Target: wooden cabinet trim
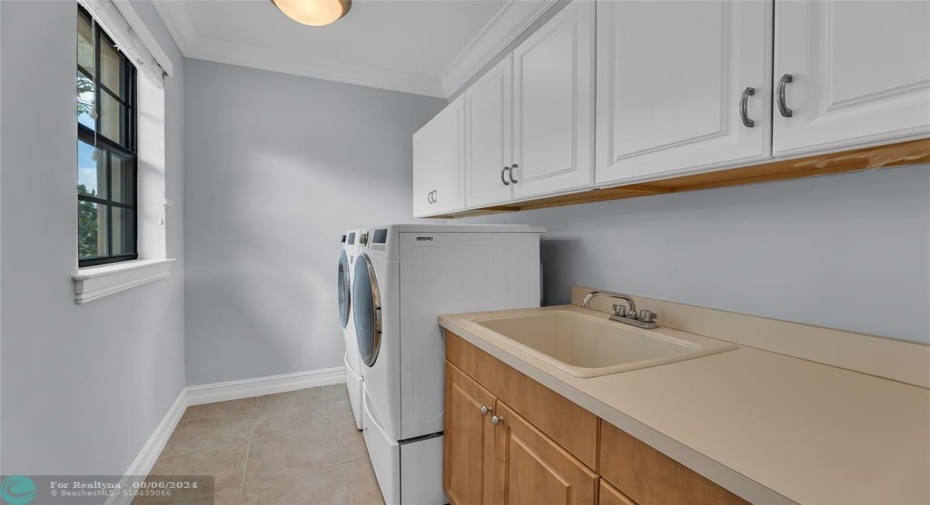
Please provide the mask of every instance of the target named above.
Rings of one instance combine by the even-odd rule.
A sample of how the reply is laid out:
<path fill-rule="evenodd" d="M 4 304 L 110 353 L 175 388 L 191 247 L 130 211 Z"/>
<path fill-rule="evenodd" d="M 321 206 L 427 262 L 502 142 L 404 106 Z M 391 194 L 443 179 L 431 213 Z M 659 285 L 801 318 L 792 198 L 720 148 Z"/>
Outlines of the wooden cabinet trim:
<path fill-rule="evenodd" d="M 576 404 L 474 346 L 446 329 L 446 359 L 498 398 L 591 469 L 597 470 L 598 432 L 598 417 Z"/>

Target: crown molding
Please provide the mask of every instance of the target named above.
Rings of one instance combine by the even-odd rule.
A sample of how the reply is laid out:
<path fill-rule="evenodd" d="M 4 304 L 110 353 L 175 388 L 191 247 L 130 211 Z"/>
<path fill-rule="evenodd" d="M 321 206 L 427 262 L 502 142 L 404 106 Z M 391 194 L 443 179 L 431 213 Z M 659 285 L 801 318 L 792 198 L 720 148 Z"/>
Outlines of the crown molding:
<path fill-rule="evenodd" d="M 444 71 L 437 77 L 349 63 L 231 42 L 218 41 L 204 37 L 191 2 L 186 0 L 151 0 L 179 49 L 185 57 L 296 75 L 447 99 L 478 72 L 548 10 L 558 0 L 509 0 Z"/>
<path fill-rule="evenodd" d="M 509 0 L 504 6 L 472 40 L 466 47 L 441 74 L 439 78 L 446 97 L 453 95 L 536 21 L 544 15 L 559 0 L 539 0 L 535 1 L 517 0 Z"/>

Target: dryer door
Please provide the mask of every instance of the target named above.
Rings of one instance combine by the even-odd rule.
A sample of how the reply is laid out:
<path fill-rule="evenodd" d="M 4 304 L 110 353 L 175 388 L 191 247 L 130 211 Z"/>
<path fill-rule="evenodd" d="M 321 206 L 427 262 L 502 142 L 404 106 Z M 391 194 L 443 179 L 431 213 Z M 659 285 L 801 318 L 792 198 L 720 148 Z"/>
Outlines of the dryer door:
<path fill-rule="evenodd" d="M 370 367 L 375 364 L 380 350 L 382 331 L 381 300 L 379 287 L 373 266 L 367 254 L 361 254 L 355 263 L 353 297 L 356 302 L 354 313 L 354 319 L 359 350 L 362 362 Z"/>
<path fill-rule="evenodd" d="M 346 252 L 343 250 L 340 257 L 338 269 L 338 278 L 337 283 L 339 310 L 339 314 L 342 327 L 345 329 L 348 325 L 351 306 L 351 289 L 349 265 L 349 261 Z"/>

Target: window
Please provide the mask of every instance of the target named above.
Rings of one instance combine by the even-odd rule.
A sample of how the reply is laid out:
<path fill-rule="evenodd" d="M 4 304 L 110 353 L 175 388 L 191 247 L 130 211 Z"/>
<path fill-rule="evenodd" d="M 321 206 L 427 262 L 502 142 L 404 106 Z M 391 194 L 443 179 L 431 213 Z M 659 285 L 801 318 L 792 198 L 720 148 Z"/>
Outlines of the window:
<path fill-rule="evenodd" d="M 78 232 L 77 242 L 80 267 L 137 259 L 137 191 L 136 187 L 137 159 L 136 118 L 137 110 L 136 69 L 85 9 L 79 6 L 77 22 L 76 117 L 78 135 L 77 150 Z"/>

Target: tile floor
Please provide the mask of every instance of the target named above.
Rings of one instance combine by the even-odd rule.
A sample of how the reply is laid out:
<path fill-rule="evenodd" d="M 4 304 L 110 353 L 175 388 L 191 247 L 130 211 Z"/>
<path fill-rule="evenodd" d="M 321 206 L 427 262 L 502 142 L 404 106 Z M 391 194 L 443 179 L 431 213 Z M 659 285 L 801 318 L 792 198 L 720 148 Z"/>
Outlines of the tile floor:
<path fill-rule="evenodd" d="M 340 384 L 259 397 L 188 407 L 149 475 L 213 475 L 215 485 L 214 505 L 307 505 L 314 504 L 353 505 L 384 505 L 372 471 L 362 435 L 355 427 L 345 385 Z M 135 499 L 134 505 L 158 503 L 210 504 L 210 497 L 201 500 L 173 502 L 169 499 Z"/>

